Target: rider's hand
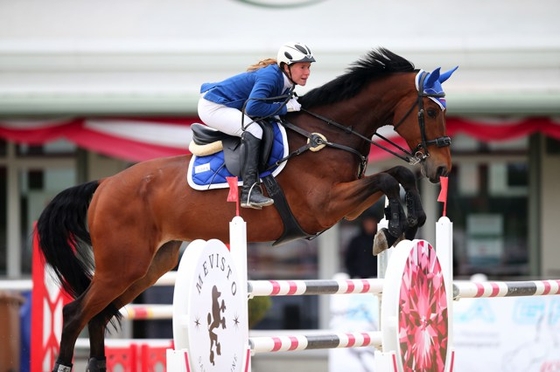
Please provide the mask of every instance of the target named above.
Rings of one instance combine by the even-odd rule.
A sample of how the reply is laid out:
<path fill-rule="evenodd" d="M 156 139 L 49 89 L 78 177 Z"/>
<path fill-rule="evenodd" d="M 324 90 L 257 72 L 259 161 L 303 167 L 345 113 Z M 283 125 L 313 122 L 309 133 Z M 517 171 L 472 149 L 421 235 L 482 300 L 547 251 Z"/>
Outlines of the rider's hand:
<path fill-rule="evenodd" d="M 287 110 L 289 112 L 300 111 L 301 108 L 301 104 L 297 101 L 297 98 L 293 97 L 295 98 L 291 98 L 286 104 Z"/>

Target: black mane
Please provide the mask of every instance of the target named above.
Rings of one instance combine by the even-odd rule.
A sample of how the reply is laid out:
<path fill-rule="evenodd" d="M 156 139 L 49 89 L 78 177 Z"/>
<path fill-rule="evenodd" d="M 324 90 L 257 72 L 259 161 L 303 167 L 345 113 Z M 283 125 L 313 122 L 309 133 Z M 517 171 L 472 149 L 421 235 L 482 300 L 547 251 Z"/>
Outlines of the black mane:
<path fill-rule="evenodd" d="M 300 97 L 299 102 L 306 108 L 310 108 L 314 106 L 332 104 L 353 97 L 359 93 L 363 87 L 373 79 L 387 74 L 399 72 L 411 72 L 416 71 L 413 63 L 394 53 L 384 48 L 379 48 L 369 52 L 366 56 L 352 64 L 348 69 L 346 74 L 342 75 L 318 88 L 312 90 Z"/>

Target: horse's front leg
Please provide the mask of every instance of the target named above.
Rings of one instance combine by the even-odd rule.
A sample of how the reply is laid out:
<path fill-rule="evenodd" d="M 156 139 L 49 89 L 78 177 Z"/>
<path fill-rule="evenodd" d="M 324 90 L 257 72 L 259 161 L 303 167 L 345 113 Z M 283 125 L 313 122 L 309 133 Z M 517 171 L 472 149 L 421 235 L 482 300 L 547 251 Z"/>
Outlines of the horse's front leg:
<path fill-rule="evenodd" d="M 402 186 L 405 192 L 405 202 L 407 209 L 407 227 L 405 230 L 405 238 L 411 240 L 415 237 L 419 227 L 423 226 L 426 220 L 426 215 L 422 205 L 415 175 L 410 169 L 403 166 L 397 166 L 386 171 L 384 171 L 394 177 Z"/>
<path fill-rule="evenodd" d="M 380 197 L 380 192 L 388 197 L 388 205 L 385 211 L 386 217 L 388 221 L 388 227 L 379 231 L 375 238 L 374 249 L 374 255 L 394 245 L 401 237 L 407 225 L 406 216 L 400 200 L 400 184 L 390 173 L 382 172 L 355 181 L 338 185 L 332 194 L 331 205 L 339 205 L 347 209 L 344 216 L 352 216 L 366 209 L 375 203 Z"/>

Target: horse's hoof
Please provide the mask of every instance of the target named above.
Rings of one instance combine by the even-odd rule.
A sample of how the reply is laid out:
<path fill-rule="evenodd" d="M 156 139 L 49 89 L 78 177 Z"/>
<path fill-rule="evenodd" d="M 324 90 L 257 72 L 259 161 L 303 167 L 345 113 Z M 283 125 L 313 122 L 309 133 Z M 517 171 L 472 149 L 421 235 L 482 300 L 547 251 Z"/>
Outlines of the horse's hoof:
<path fill-rule="evenodd" d="M 94 358 L 90 358 L 88 361 L 86 372 L 106 372 L 106 360 L 105 358 L 101 359 Z"/>
<path fill-rule="evenodd" d="M 398 237 L 393 237 L 386 228 L 383 228 L 375 235 L 373 247 L 373 255 L 377 256 L 379 254 L 387 249 L 395 246 L 406 238 L 403 233 Z"/>
<path fill-rule="evenodd" d="M 385 233 L 386 229 L 382 229 L 375 235 L 373 247 L 373 255 L 376 256 L 389 248 L 386 235 Z"/>
<path fill-rule="evenodd" d="M 54 366 L 53 368 L 53 372 L 71 372 L 72 370 L 72 364 L 71 364 L 68 366 L 61 363 L 57 361 Z"/>

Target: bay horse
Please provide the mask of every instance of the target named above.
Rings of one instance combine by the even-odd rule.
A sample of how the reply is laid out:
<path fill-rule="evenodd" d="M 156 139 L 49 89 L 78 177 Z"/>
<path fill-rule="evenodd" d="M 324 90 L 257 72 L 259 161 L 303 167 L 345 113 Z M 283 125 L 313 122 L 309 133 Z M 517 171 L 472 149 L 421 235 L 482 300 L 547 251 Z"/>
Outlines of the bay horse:
<path fill-rule="evenodd" d="M 75 300 L 64 306 L 60 352 L 52 371 L 71 371 L 75 342 L 84 327 L 88 326 L 90 347 L 89 372 L 106 371 L 104 339 L 108 323 L 120 320 L 119 309 L 133 300 L 160 277 L 178 264 L 180 242 L 215 238 L 227 242 L 229 222 L 235 214 L 235 203 L 226 203 L 228 189 L 197 191 L 189 187 L 186 174 L 191 155 L 184 155 L 141 162 L 113 176 L 72 187 L 61 192 L 46 206 L 36 225 L 42 254 L 54 270 L 63 287 Z M 413 237 L 426 218 L 422 207 L 414 173 L 407 166 L 400 166 L 369 176 L 363 174 L 374 135 L 381 126 L 392 125 L 411 150 L 399 149 L 403 154 L 388 150 L 411 163 L 420 163 L 423 174 L 434 184 L 451 171 L 450 139 L 446 134 L 444 93 L 441 84 L 455 70 L 442 73 L 437 69 L 430 73 L 416 69 L 412 63 L 387 49 L 379 48 L 371 51 L 348 68 L 346 73 L 300 97 L 303 110 L 286 114 L 284 119 L 293 126 L 287 133 L 290 153 L 305 146 L 309 133 L 320 133 L 326 145 L 321 151 L 304 151 L 290 158 L 282 172 L 276 178 L 296 220 L 306 233 L 315 234 L 330 228 L 343 218 L 354 219 L 384 195 L 389 199 L 385 213 L 389 221 L 389 228 L 383 232 L 390 247 L 399 236 Z M 276 208 L 269 207 L 261 210 L 243 209 L 241 215 L 248 225 L 247 239 L 251 242 L 273 241 L 283 234 L 283 222 Z M 406 204 L 400 201 L 400 184 L 404 188 Z"/>

